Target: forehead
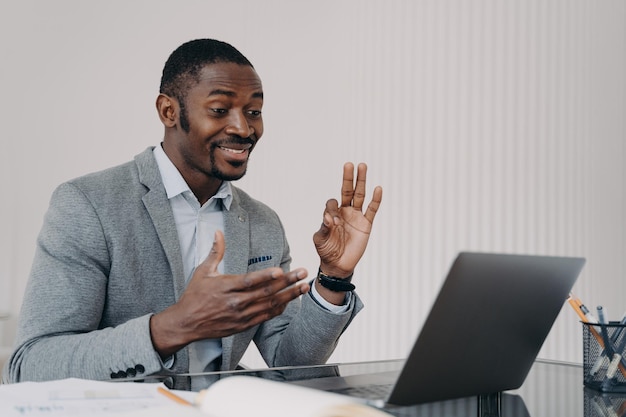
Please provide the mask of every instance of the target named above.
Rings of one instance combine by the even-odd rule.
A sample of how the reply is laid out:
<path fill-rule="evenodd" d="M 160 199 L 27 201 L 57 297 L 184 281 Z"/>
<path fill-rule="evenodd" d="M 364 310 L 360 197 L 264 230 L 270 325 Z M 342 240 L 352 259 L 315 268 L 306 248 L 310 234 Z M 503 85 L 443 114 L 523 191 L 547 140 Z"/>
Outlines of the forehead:
<path fill-rule="evenodd" d="M 190 94 L 199 94 L 207 96 L 215 94 L 220 94 L 243 98 L 262 98 L 262 84 L 258 75 L 254 69 L 247 65 L 241 65 L 233 63 L 215 63 L 204 66 L 199 74 L 198 83 L 190 88 Z"/>

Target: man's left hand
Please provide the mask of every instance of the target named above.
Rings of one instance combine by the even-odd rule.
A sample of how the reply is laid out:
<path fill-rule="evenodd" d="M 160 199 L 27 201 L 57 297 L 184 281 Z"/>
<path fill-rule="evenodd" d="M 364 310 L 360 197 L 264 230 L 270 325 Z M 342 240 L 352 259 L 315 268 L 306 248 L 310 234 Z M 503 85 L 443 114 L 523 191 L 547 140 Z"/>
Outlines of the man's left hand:
<path fill-rule="evenodd" d="M 320 268 L 324 274 L 340 278 L 345 278 L 352 274 L 358 262 L 364 253 L 367 245 L 375 216 L 382 200 L 382 190 L 380 186 L 375 187 L 372 199 L 369 203 L 365 212 L 363 212 L 363 206 L 365 199 L 367 166 L 363 163 L 358 164 L 356 182 L 354 182 L 354 164 L 346 163 L 343 168 L 343 180 L 341 190 L 341 207 L 336 199 L 331 199 L 327 201 L 323 216 L 323 222 L 320 228 L 313 236 L 314 243 L 320 257 Z"/>

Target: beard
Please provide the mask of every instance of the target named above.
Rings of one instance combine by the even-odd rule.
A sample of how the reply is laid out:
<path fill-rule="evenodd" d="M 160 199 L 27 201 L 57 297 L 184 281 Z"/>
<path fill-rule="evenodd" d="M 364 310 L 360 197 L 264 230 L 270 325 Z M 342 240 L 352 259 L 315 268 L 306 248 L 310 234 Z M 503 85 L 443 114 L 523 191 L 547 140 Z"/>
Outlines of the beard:
<path fill-rule="evenodd" d="M 247 164 L 250 158 L 251 153 L 255 146 L 256 141 L 251 138 L 244 138 L 237 136 L 227 138 L 217 141 L 212 144 L 211 145 L 209 157 L 210 157 L 211 166 L 210 175 L 223 181 L 235 181 L 241 179 L 247 172 Z M 228 162 L 233 167 L 238 168 L 246 164 L 244 171 L 239 174 L 228 174 L 220 170 L 216 162 L 215 154 L 217 149 L 222 146 L 227 146 L 231 144 L 247 145 L 250 144 L 251 146 L 248 151 L 248 157 L 245 161 L 237 162 Z"/>
<path fill-rule="evenodd" d="M 247 172 L 247 167 L 242 173 L 235 175 L 229 175 L 218 168 L 216 164 L 215 157 L 214 148 L 212 148 L 210 155 L 211 166 L 210 175 L 214 177 L 223 181 L 235 181 L 241 179 Z M 237 167 L 247 163 L 249 159 L 244 162 L 235 164 L 231 163 L 232 166 Z"/>

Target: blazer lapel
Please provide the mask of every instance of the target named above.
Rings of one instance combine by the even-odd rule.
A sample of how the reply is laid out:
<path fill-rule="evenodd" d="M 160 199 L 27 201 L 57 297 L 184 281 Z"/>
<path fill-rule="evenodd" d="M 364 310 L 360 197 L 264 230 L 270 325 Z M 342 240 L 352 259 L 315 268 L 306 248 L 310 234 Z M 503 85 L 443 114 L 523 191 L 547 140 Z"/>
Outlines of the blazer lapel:
<path fill-rule="evenodd" d="M 149 189 L 143 198 L 144 204 L 150 216 L 170 266 L 173 277 L 175 299 L 178 300 L 182 294 L 185 288 L 184 270 L 178 236 L 172 211 L 163 184 L 159 170 L 153 155 L 153 147 L 151 147 L 135 157 L 140 182 Z"/>

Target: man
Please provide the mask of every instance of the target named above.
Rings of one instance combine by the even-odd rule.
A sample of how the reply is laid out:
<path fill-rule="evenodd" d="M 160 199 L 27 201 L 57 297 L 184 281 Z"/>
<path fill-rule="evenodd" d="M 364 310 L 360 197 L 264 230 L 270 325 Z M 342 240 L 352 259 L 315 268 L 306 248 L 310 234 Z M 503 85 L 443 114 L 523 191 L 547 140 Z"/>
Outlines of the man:
<path fill-rule="evenodd" d="M 269 366 L 317 364 L 327 361 L 339 338 L 362 305 L 350 281 L 355 266 L 365 250 L 374 218 L 382 198 L 382 189 L 378 186 L 364 214 L 366 166 L 359 164 L 355 183 L 353 164 L 344 165 L 341 207 L 335 199 L 327 201 L 321 227 L 313 236 L 320 259 L 320 269 L 314 284 L 304 281 L 308 273 L 302 268 L 290 270 L 291 259 L 284 230 L 276 213 L 230 183 L 245 174 L 249 157 L 263 133 L 262 111 L 263 93 L 261 81 L 250 62 L 230 44 L 204 38 L 181 45 L 166 61 L 156 106 L 165 130 L 162 146 L 147 149 L 131 162 L 67 182 L 55 190 L 39 238 L 32 271 L 23 302 L 15 350 L 5 370 L 4 380 L 11 382 L 72 377 L 103 380 L 160 373 L 167 369 L 177 373 L 234 369 L 252 340 Z M 201 389 L 211 381 L 192 380 L 192 389 Z M 189 388 L 188 381 L 177 384 L 176 388 Z"/>

